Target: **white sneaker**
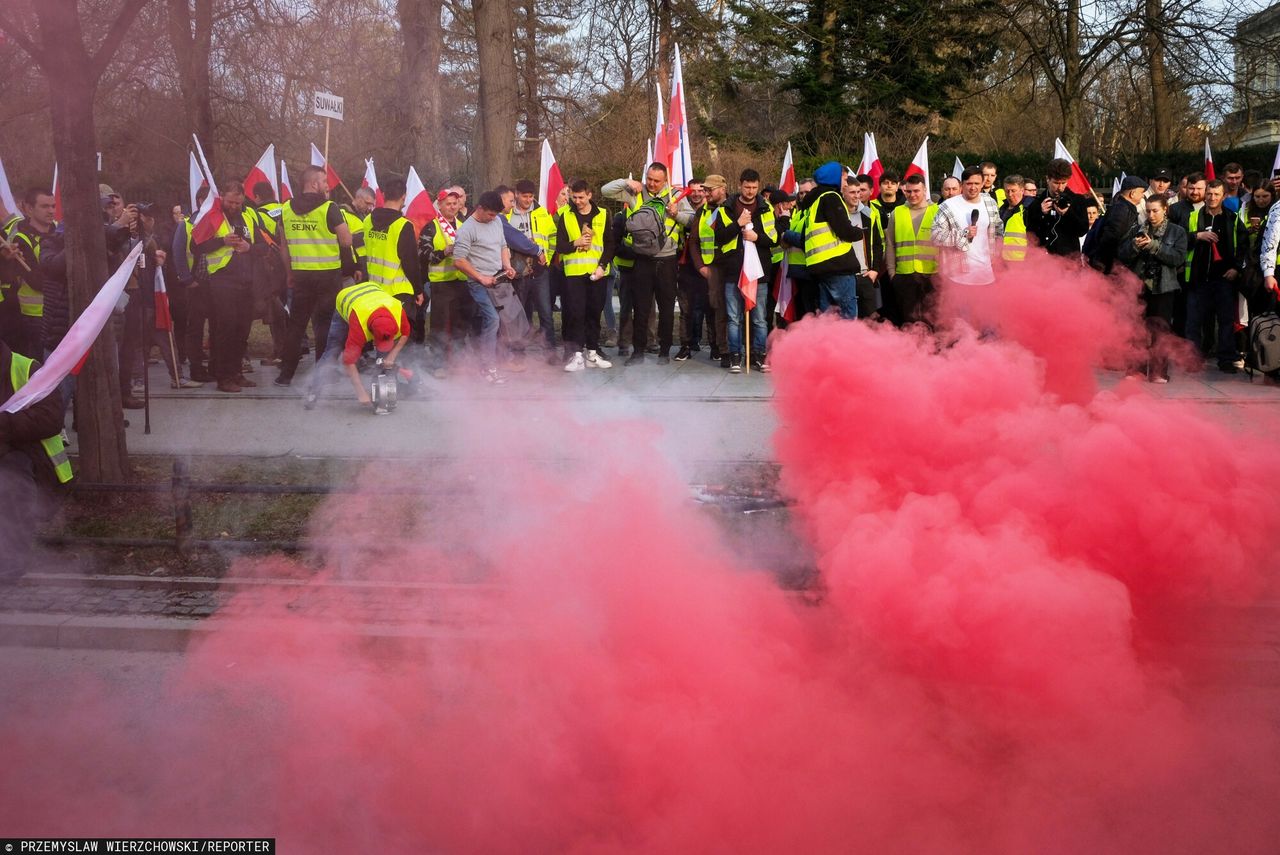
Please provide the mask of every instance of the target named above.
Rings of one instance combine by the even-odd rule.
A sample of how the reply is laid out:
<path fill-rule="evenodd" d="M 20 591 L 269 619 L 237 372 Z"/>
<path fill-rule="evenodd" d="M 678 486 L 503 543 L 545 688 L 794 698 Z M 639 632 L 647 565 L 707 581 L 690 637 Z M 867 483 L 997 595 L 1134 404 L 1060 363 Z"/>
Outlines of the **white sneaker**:
<path fill-rule="evenodd" d="M 584 370 L 586 366 L 582 352 L 575 352 L 573 356 L 567 362 L 564 367 L 564 371 L 569 372 L 576 372 Z"/>
<path fill-rule="evenodd" d="M 613 367 L 613 363 L 607 360 L 595 350 L 590 350 L 586 352 L 585 362 L 588 367 L 607 369 Z"/>
<path fill-rule="evenodd" d="M 486 381 L 493 385 L 502 385 L 507 382 L 505 377 L 495 368 L 486 369 L 484 376 Z"/>

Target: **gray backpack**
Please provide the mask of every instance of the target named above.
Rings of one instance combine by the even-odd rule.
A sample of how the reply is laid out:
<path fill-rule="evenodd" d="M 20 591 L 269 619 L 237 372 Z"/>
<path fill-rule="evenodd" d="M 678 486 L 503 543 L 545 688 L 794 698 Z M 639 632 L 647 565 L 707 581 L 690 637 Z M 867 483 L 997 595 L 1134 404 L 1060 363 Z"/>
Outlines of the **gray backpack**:
<path fill-rule="evenodd" d="M 626 218 L 626 233 L 631 237 L 633 251 L 637 257 L 652 257 L 658 255 L 667 245 L 668 237 L 665 230 L 665 221 L 666 209 L 659 198 L 643 204 Z"/>
<path fill-rule="evenodd" d="M 1248 361 L 1250 369 L 1266 374 L 1280 373 L 1280 316 L 1273 312 L 1266 312 L 1251 318 L 1248 328 Z"/>

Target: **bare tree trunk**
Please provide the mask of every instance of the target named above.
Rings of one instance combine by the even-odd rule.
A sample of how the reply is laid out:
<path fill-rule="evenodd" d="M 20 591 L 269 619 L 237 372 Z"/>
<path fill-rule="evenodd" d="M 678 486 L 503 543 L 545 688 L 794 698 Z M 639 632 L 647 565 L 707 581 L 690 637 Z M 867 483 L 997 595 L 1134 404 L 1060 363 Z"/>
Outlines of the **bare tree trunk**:
<path fill-rule="evenodd" d="M 657 54 L 655 66 L 658 84 L 661 88 L 662 98 L 670 98 L 670 91 L 673 57 L 672 34 L 672 19 L 673 15 L 672 0 L 656 0 L 657 36 Z"/>
<path fill-rule="evenodd" d="M 97 189 L 96 158 L 96 131 L 93 108 L 97 85 L 110 58 L 146 0 L 126 0 L 98 50 L 91 54 L 85 44 L 76 0 L 43 0 L 32 7 L 40 29 L 37 42 L 22 44 L 44 70 L 49 92 L 53 143 L 59 167 L 59 179 L 65 220 L 67 271 L 72 321 L 83 312 L 107 277 L 106 250 Z M 81 475 L 91 481 L 120 481 L 127 477 L 129 470 L 118 377 L 116 343 L 109 322 L 92 346 L 89 357 L 77 379 L 76 410 Z"/>
<path fill-rule="evenodd" d="M 538 139 L 542 137 L 541 107 L 538 84 L 539 74 L 539 54 L 537 45 L 538 17 L 534 0 L 522 0 L 522 42 L 523 66 L 520 73 L 524 90 L 521 94 L 521 100 L 524 105 L 524 114 L 525 136 L 531 139 Z"/>
<path fill-rule="evenodd" d="M 1062 137 L 1065 145 L 1078 157 L 1081 137 L 1081 116 L 1084 100 L 1081 84 L 1080 31 L 1080 0 L 1067 0 L 1065 13 L 1066 17 L 1065 40 L 1063 47 L 1063 73 L 1060 97 L 1062 118 Z"/>
<path fill-rule="evenodd" d="M 213 0 L 168 0 L 168 28 L 170 40 L 177 62 L 180 83 L 189 132 L 199 137 L 212 168 L 217 162 L 216 146 L 213 137 L 213 118 L 211 102 L 211 56 Z"/>
<path fill-rule="evenodd" d="M 403 65 L 402 84 L 407 123 L 409 160 L 426 171 L 428 183 L 439 183 L 448 179 L 448 166 L 441 137 L 440 77 L 439 68 L 442 56 L 443 34 L 441 23 L 442 0 L 398 0 L 397 9 L 403 43 Z"/>
<path fill-rule="evenodd" d="M 1172 122 L 1171 109 L 1172 95 L 1168 83 L 1165 65 L 1165 48 L 1160 28 L 1163 17 L 1162 0 L 1145 0 L 1144 42 L 1150 82 L 1153 137 L 1151 146 L 1158 151 L 1166 151 L 1172 148 Z"/>
<path fill-rule="evenodd" d="M 490 189 L 511 176 L 512 169 L 517 108 L 516 79 L 511 22 L 513 9 L 511 0 L 477 0 L 474 4 L 475 25 L 480 75 L 476 143 L 476 159 L 473 165 L 474 179 L 478 190 Z"/>

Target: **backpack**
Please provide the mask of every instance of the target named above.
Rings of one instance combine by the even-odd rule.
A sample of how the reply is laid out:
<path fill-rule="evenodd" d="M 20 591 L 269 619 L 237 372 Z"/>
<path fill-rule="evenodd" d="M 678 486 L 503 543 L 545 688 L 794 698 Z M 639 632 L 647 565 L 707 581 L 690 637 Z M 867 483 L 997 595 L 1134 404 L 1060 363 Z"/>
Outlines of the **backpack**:
<path fill-rule="evenodd" d="M 1280 370 L 1280 316 L 1273 312 L 1266 312 L 1253 317 L 1250 321 L 1247 334 L 1248 348 L 1247 358 L 1251 370 L 1275 376 Z"/>
<path fill-rule="evenodd" d="M 668 236 L 665 230 L 666 207 L 659 198 L 644 203 L 626 218 L 626 234 L 632 238 L 632 250 L 637 257 L 654 257 L 667 247 Z"/>

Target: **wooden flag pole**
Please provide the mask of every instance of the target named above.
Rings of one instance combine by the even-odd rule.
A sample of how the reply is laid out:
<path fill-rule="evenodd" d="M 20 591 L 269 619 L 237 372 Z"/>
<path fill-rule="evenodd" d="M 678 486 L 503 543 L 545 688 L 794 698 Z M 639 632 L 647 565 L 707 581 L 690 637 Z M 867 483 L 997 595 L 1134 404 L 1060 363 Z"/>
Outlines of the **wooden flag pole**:
<path fill-rule="evenodd" d="M 167 330 L 173 360 L 174 378 L 175 386 L 181 388 L 180 363 L 178 357 L 172 325 L 171 323 Z"/>
<path fill-rule="evenodd" d="M 750 339 L 751 323 L 750 313 L 752 310 L 747 308 L 745 294 L 743 297 L 743 303 L 745 355 L 745 373 L 750 374 L 750 347 L 751 343 Z"/>
<path fill-rule="evenodd" d="M 325 131 L 324 156 L 326 168 L 328 167 L 329 155 L 329 144 L 331 119 L 326 116 Z"/>

